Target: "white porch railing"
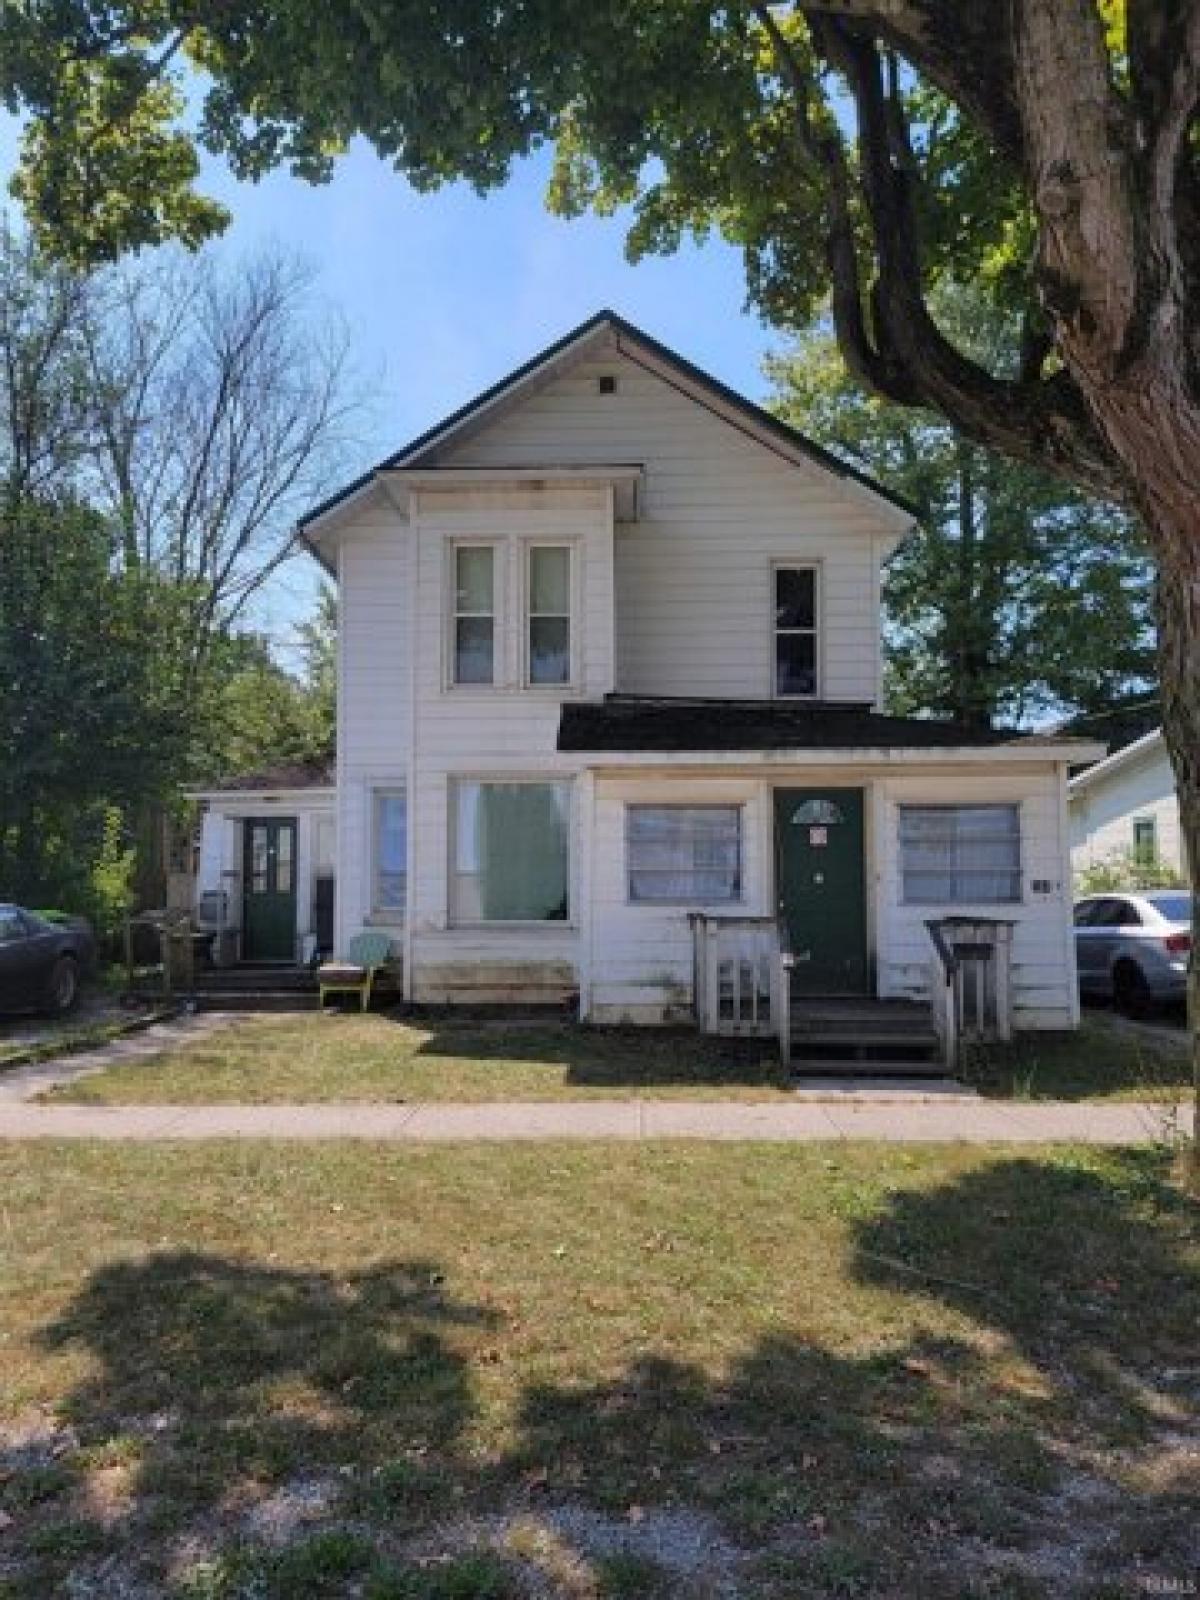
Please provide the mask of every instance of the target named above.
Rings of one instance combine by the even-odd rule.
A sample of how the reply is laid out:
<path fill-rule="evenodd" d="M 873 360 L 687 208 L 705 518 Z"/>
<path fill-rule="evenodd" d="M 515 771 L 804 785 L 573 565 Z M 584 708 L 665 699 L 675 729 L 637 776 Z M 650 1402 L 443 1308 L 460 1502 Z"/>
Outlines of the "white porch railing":
<path fill-rule="evenodd" d="M 693 997 L 695 1016 L 703 1032 L 721 1035 L 751 1037 L 778 1037 L 784 1062 L 790 1059 L 790 955 L 782 949 L 779 926 L 774 918 L 689 914 L 693 935 Z"/>
<path fill-rule="evenodd" d="M 962 1042 L 1006 1042 L 1012 1038 L 1013 1020 L 1011 945 L 1014 924 L 1009 920 L 950 917 L 925 923 L 934 951 L 930 966 L 930 994 L 933 1019 L 947 1072 L 953 1074 L 959 1066 Z"/>

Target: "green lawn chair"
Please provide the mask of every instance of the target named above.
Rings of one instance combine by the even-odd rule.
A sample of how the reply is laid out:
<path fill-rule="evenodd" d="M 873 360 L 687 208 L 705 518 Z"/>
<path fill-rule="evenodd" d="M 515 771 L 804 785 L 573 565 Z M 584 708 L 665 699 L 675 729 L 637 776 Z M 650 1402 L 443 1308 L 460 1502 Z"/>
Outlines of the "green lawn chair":
<path fill-rule="evenodd" d="M 357 993 L 360 998 L 360 1009 L 365 1013 L 369 1008 L 373 984 L 377 974 L 389 959 L 391 948 L 391 937 L 383 932 L 363 931 L 350 940 L 345 960 L 325 963 L 318 969 L 319 1003 L 324 1009 L 327 994 L 344 993 Z"/>

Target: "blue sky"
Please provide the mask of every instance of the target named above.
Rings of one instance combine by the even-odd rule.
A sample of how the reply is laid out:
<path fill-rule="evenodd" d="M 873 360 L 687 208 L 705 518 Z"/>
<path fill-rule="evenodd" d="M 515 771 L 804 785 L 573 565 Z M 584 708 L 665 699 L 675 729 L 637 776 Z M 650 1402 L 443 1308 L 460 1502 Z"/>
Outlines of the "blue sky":
<path fill-rule="evenodd" d="M 547 160 L 535 159 L 518 166 L 506 188 L 482 199 L 462 185 L 420 196 L 362 145 L 355 145 L 327 186 L 311 187 L 281 172 L 256 185 L 240 184 L 215 162 L 205 165 L 203 188 L 227 204 L 235 219 L 221 248 L 236 255 L 270 242 L 300 252 L 318 271 L 318 296 L 344 320 L 351 341 L 352 357 L 369 402 L 366 420 L 345 461 L 345 479 L 418 433 L 601 307 L 609 306 L 754 399 L 763 396 L 762 357 L 773 341 L 757 319 L 744 309 L 744 281 L 739 254 L 718 241 L 632 266 L 623 259 L 624 227 L 619 218 L 564 221 L 549 216 L 543 205 Z M 273 585 L 260 619 L 281 642 L 310 602 L 315 578 L 308 564 L 292 563 Z M 14 153 L 14 128 L 10 121 L 0 131 L 0 168 L 8 176 Z"/>

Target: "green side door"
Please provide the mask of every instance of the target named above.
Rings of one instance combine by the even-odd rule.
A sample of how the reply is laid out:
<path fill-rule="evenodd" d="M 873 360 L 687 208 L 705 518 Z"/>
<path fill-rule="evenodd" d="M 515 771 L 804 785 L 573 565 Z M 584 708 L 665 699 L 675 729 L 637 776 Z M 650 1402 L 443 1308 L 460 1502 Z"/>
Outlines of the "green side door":
<path fill-rule="evenodd" d="M 863 807 L 863 792 L 854 788 L 776 790 L 774 794 L 778 901 L 794 957 L 793 993 L 812 995 L 866 994 L 868 990 Z"/>
<path fill-rule="evenodd" d="M 268 819 L 248 819 L 244 825 L 244 900 L 243 959 L 253 961 L 294 961 L 296 953 L 296 824 L 293 818 L 272 817 Z"/>

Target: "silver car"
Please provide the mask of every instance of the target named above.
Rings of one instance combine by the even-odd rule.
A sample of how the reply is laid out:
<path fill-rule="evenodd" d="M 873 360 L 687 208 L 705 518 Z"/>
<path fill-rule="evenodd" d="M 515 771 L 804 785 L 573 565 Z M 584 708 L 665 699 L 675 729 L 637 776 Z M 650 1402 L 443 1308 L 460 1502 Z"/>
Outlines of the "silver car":
<path fill-rule="evenodd" d="M 1079 983 L 1082 995 L 1113 999 L 1122 1010 L 1132 1014 L 1143 1013 L 1155 1004 L 1184 1001 L 1192 942 L 1192 900 L 1187 890 L 1150 890 L 1091 895 L 1077 902 L 1073 913 Z"/>

